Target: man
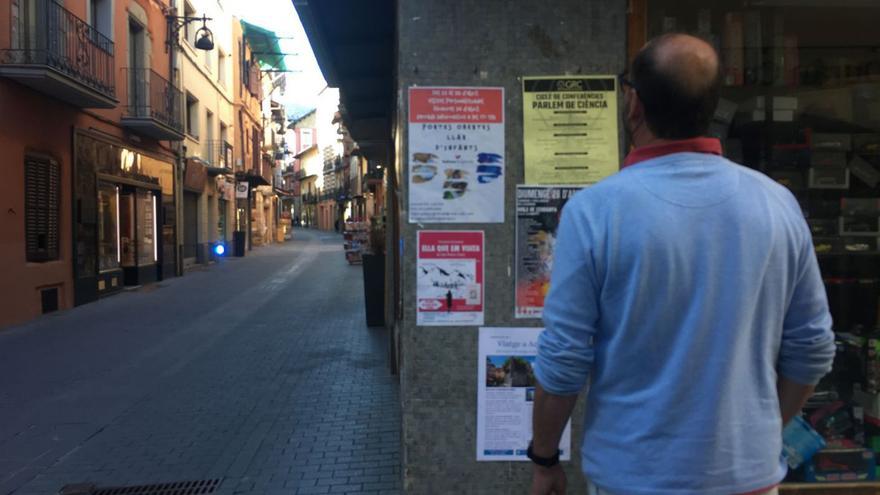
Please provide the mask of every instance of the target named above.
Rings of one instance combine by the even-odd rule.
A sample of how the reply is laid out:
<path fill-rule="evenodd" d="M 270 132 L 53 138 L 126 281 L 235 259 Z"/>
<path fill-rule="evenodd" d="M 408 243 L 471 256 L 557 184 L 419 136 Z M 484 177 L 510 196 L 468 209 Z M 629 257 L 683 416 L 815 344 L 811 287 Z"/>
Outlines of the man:
<path fill-rule="evenodd" d="M 634 146 L 619 173 L 576 194 L 564 209 L 556 246 L 553 273 L 544 313 L 546 331 L 541 334 L 535 372 L 537 382 L 530 456 L 535 463 L 531 494 L 565 493 L 566 476 L 556 460 L 558 441 L 581 390 L 589 379 L 581 462 L 592 494 L 720 495 L 774 493 L 786 470 L 780 459 L 782 426 L 801 409 L 819 379 L 831 369 L 834 351 L 830 314 L 809 231 L 795 197 L 763 175 L 723 159 L 719 141 L 704 137 L 719 98 L 719 59 L 711 46 L 694 37 L 677 34 L 664 36 L 647 44 L 635 58 L 623 101 L 626 124 Z"/>

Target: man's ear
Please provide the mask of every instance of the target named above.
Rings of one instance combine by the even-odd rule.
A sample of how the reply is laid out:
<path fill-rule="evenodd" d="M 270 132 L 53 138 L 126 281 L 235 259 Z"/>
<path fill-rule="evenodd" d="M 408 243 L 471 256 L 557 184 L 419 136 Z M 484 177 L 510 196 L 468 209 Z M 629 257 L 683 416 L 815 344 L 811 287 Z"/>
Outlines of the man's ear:
<path fill-rule="evenodd" d="M 630 122 L 638 122 L 644 119 L 644 107 L 636 91 L 630 89 L 629 98 L 627 98 L 626 113 L 625 118 Z"/>

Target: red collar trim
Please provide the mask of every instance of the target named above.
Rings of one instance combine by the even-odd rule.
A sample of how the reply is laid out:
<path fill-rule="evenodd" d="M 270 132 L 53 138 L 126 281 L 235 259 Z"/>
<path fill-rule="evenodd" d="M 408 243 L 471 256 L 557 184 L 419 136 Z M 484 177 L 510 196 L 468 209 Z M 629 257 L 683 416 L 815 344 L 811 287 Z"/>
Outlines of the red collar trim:
<path fill-rule="evenodd" d="M 689 152 L 704 153 L 722 156 L 722 149 L 720 141 L 716 138 L 702 137 L 672 141 L 664 143 L 645 146 L 632 150 L 627 156 L 620 169 L 622 169 L 643 161 L 674 153 Z"/>

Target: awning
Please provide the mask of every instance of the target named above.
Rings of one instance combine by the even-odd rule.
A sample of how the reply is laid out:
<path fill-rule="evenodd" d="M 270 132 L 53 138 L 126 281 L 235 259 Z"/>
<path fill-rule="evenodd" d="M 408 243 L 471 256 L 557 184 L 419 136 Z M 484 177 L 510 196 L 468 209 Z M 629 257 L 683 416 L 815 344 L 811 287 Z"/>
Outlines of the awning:
<path fill-rule="evenodd" d="M 393 0 L 293 0 L 294 4 L 328 86 L 339 88 L 342 106 L 344 110 L 343 119 L 352 137 L 359 145 L 365 156 L 388 163 L 390 158 L 387 154 L 391 147 L 391 118 L 395 103 L 394 60 L 395 28 L 395 12 Z"/>
<path fill-rule="evenodd" d="M 248 43 L 254 56 L 264 67 L 283 71 L 287 70 L 278 37 L 274 32 L 247 22 L 241 21 L 244 36 Z"/>

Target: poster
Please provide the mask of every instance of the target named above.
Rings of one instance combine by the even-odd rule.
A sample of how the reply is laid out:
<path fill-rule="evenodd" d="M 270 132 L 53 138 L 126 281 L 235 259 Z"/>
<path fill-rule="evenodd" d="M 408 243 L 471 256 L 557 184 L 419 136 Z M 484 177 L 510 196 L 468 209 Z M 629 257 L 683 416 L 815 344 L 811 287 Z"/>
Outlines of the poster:
<path fill-rule="evenodd" d="M 479 335 L 477 443 L 477 461 L 527 461 L 526 452 L 531 436 L 532 413 L 536 382 L 532 368 L 537 352 L 537 340 L 542 328 L 481 328 Z M 571 460 L 571 421 L 564 428 L 559 447 L 561 460 Z"/>
<path fill-rule="evenodd" d="M 616 78 L 612 76 L 562 76 L 558 77 L 523 77 L 523 127 L 525 184 L 593 184 L 619 170 L 619 154 L 617 92 Z"/>
<path fill-rule="evenodd" d="M 582 188 L 574 186 L 528 186 L 518 185 L 516 195 L 516 225 L 515 318 L 541 318 L 543 313 L 544 299 L 549 289 L 556 235 L 562 208 L 571 196 Z"/>
<path fill-rule="evenodd" d="M 504 88 L 458 87 L 414 87 L 409 89 L 409 149 L 408 164 L 409 190 L 409 221 L 419 223 L 500 223 L 504 221 L 505 142 L 504 137 Z"/>
<path fill-rule="evenodd" d="M 417 239 L 417 325 L 426 326 L 457 326 L 482 325 L 484 321 L 484 274 L 483 270 L 484 254 L 484 233 L 480 231 L 419 231 Z"/>

